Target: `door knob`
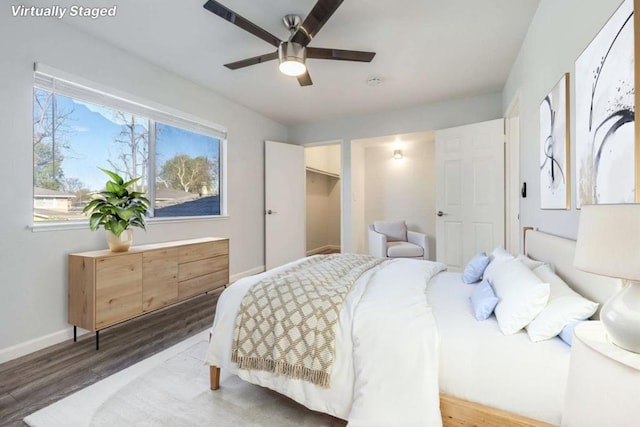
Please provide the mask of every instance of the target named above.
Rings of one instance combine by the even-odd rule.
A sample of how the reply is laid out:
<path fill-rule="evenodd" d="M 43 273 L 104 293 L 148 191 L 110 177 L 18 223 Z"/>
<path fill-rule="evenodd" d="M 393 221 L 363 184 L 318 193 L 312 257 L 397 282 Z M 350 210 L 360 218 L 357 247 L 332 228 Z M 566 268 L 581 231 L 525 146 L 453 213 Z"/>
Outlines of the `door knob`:
<path fill-rule="evenodd" d="M 441 217 L 445 215 L 449 215 L 447 214 L 442 211 L 438 211 L 437 214 L 437 216 Z"/>
<path fill-rule="evenodd" d="M 268 209 L 265 213 L 269 215 L 275 214 L 278 212 L 274 211 L 273 211 L 269 209 L 269 211 Z"/>

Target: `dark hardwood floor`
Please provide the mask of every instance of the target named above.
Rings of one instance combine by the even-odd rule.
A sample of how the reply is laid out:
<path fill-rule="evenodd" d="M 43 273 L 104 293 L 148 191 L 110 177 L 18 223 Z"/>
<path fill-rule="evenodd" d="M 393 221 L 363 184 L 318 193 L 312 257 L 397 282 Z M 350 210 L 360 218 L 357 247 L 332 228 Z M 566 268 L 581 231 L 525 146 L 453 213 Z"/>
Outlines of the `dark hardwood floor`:
<path fill-rule="evenodd" d="M 187 338 L 212 326 L 216 305 L 220 291 L 191 299 L 178 305 L 140 317 L 100 332 L 100 351 L 95 351 L 95 335 L 90 333 L 82 336 L 75 343 L 70 340 L 0 365 L 0 426 L 26 426 L 22 419 L 33 412 L 157 353 Z"/>

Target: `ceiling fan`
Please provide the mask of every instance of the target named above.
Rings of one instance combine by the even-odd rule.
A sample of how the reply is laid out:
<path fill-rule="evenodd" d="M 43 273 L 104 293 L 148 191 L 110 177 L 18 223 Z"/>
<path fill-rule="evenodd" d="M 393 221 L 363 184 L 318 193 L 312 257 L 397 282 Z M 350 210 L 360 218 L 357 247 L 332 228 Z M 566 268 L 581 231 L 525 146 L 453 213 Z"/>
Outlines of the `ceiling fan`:
<path fill-rule="evenodd" d="M 313 84 L 306 66 L 306 58 L 364 62 L 371 62 L 376 52 L 369 52 L 313 47 L 307 46 L 344 0 L 318 0 L 309 14 L 302 23 L 298 15 L 287 15 L 283 18 L 284 24 L 289 30 L 291 34 L 287 41 L 282 40 L 237 14 L 215 0 L 209 0 L 204 4 L 204 8 L 261 39 L 276 47 L 277 51 L 226 64 L 226 67 L 233 70 L 276 59 L 280 62 L 279 68 L 282 73 L 291 76 L 295 76 L 301 86 L 308 86 Z"/>

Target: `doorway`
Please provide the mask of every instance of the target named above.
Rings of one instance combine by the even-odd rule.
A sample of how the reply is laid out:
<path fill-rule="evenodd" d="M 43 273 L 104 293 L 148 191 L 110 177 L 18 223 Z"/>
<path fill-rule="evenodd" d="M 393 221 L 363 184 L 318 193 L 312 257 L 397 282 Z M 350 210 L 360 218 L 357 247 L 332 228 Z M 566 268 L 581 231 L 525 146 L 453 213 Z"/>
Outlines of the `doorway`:
<path fill-rule="evenodd" d="M 341 248 L 341 144 L 324 145 L 305 147 L 306 189 L 306 255 L 335 253 L 339 253 Z"/>
<path fill-rule="evenodd" d="M 435 196 L 436 192 L 435 169 L 435 133 L 429 131 L 351 140 L 350 194 L 351 210 L 351 252 L 369 254 L 367 228 L 375 221 L 389 221 L 404 220 L 410 230 L 420 232 L 429 236 L 429 256 L 433 260 L 435 253 Z"/>

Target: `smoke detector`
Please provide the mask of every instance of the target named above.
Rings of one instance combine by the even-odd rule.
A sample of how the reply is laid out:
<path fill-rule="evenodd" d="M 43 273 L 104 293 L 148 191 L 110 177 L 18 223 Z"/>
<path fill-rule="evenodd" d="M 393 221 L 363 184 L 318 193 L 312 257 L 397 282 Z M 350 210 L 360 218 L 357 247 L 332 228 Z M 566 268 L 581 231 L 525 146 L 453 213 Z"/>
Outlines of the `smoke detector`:
<path fill-rule="evenodd" d="M 369 86 L 375 86 L 380 85 L 383 81 L 384 80 L 380 77 L 374 76 L 375 77 L 371 77 L 366 80 L 366 84 Z"/>

